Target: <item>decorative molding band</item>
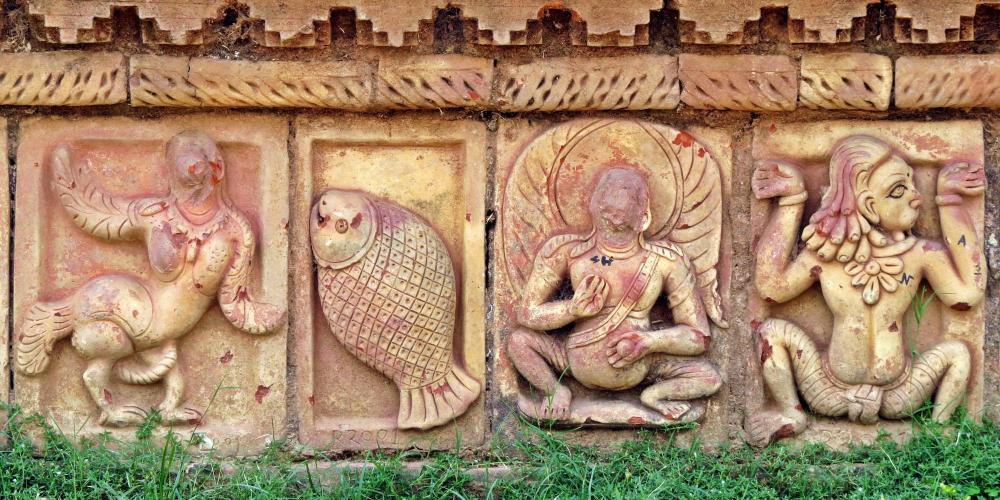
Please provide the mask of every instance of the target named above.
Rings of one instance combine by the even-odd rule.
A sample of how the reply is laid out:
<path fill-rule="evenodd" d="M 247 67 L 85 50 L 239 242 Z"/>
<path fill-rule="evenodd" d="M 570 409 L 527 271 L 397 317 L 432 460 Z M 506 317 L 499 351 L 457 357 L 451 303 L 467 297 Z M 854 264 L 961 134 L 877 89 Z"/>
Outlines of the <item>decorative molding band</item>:
<path fill-rule="evenodd" d="M 57 52 L 11 53 L 0 54 L 0 105 L 53 106 L 83 106 L 118 104 L 126 101 L 126 71 L 124 54 L 115 53 L 59 51 Z"/>
<path fill-rule="evenodd" d="M 557 58 L 509 67 L 499 82 L 499 108 L 508 111 L 620 110 L 675 109 L 681 99 L 676 56 L 641 55 L 611 58 Z"/>
<path fill-rule="evenodd" d="M 850 53 L 821 55 L 809 54 L 803 56 L 800 63 L 801 69 L 799 92 L 799 100 L 802 106 L 811 109 L 831 109 L 888 110 L 892 88 L 893 74 L 892 60 L 888 57 L 876 54 Z"/>
<path fill-rule="evenodd" d="M 370 66 L 357 62 L 306 62 L 284 61 L 257 62 L 162 56 L 133 56 L 130 66 L 131 102 L 135 106 L 210 107 L 291 107 L 360 110 L 369 107 L 371 101 Z"/>
<path fill-rule="evenodd" d="M 459 55 L 438 55 L 434 56 L 419 56 L 381 59 L 378 66 L 375 105 L 380 108 L 401 109 L 428 109 L 474 107 L 485 107 L 489 102 L 493 77 L 493 60 Z"/>
<path fill-rule="evenodd" d="M 682 87 L 681 100 L 685 105 L 699 109 L 739 110 L 744 111 L 790 111 L 795 109 L 798 92 L 798 69 L 794 60 L 786 56 L 726 55 L 715 56 L 711 55 L 681 54 L 679 58 L 679 75 Z"/>
<path fill-rule="evenodd" d="M 224 0 L 33 0 L 27 3 L 37 39 L 52 43 L 107 43 L 113 38 L 113 9 L 136 9 L 144 43 L 185 45 L 206 43 L 212 30 L 235 5 L 243 5 L 253 40 L 267 47 L 306 47 L 328 45 L 335 34 L 331 22 L 331 9 L 352 9 L 356 16 L 357 44 L 395 47 L 414 45 L 426 40 L 421 33 L 422 24 L 432 24 L 438 10 L 453 7 L 447 0 L 244 0 L 238 3 Z M 994 0 L 891 0 L 882 3 L 877 0 L 743 0 L 672 0 L 666 9 L 677 14 L 681 42 L 699 44 L 751 44 L 759 41 L 762 29 L 762 8 L 787 8 L 787 37 L 791 43 L 843 43 L 864 40 L 870 5 L 895 11 L 892 21 L 896 41 L 904 43 L 936 43 L 974 40 L 977 5 L 996 4 Z M 504 2 L 496 0 L 466 0 L 457 4 L 469 42 L 490 45 L 521 45 L 542 43 L 540 20 L 555 8 L 570 12 L 570 41 L 575 45 L 604 46 L 648 45 L 652 12 L 664 17 L 664 0 L 523 0 Z"/>
<path fill-rule="evenodd" d="M 895 106 L 902 109 L 1000 107 L 1000 55 L 981 55 L 902 57 L 896 60 L 895 73 Z"/>
<path fill-rule="evenodd" d="M 908 43 L 937 43 L 975 40 L 973 22 L 977 5 L 991 2 L 980 0 L 888 0 L 895 8 L 894 37 L 897 42 Z"/>

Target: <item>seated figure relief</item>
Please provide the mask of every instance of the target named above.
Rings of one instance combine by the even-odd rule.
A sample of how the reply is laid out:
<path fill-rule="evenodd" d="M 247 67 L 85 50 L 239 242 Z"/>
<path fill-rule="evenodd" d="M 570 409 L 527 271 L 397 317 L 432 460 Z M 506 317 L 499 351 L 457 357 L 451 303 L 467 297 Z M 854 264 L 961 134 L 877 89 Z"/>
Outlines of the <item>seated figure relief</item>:
<path fill-rule="evenodd" d="M 285 322 L 285 308 L 255 301 L 250 288 L 256 237 L 249 220 L 228 200 L 224 181 L 226 169 L 220 150 L 206 134 L 188 130 L 173 136 L 166 145 L 169 191 L 165 196 L 119 197 L 103 192 L 82 169 L 71 164 L 71 149 L 60 145 L 51 156 L 53 187 L 60 203 L 78 227 L 93 236 L 110 242 L 137 241 L 144 242 L 151 273 L 150 278 L 121 274 L 105 274 L 92 279 L 67 296 L 38 302 L 31 306 L 18 330 L 15 369 L 28 376 L 41 374 L 48 366 L 55 343 L 67 337 L 88 365 L 82 375 L 85 387 L 100 410 L 99 424 L 120 427 L 141 423 L 146 411 L 116 398 L 110 385 L 112 376 L 128 384 L 151 384 L 163 381 L 165 396 L 157 409 L 166 425 L 200 422 L 203 411 L 182 403 L 185 382 L 178 364 L 178 341 L 190 332 L 216 302 L 227 320 L 243 332 L 258 335 L 277 331 Z"/>
<path fill-rule="evenodd" d="M 519 297 L 512 306 L 516 326 L 507 338 L 506 347 L 510 361 L 529 386 L 518 396 L 518 409 L 529 418 L 575 424 L 654 425 L 697 421 L 707 409 L 702 399 L 717 392 L 723 380 L 716 366 L 705 357 L 711 338 L 709 318 L 724 327 L 715 268 L 721 237 L 721 176 L 715 160 L 687 133 L 637 122 L 602 120 L 565 123 L 536 139 L 518 159 L 508 185 L 503 224 L 504 249 L 508 273 Z M 652 312 L 664 297 L 669 310 L 670 323 Z"/>
<path fill-rule="evenodd" d="M 871 424 L 880 419 L 904 419 L 933 396 L 933 420 L 945 422 L 963 401 L 970 375 L 970 352 L 965 342 L 949 339 L 912 356 L 903 333 L 905 317 L 923 279 L 932 287 L 937 300 L 959 312 L 976 306 L 983 298 L 981 241 L 963 204 L 965 198 L 980 196 L 986 188 L 983 166 L 957 162 L 939 170 L 935 203 L 940 218 L 942 241 L 925 239 L 912 234 L 924 199 L 915 186 L 914 170 L 901 153 L 879 138 L 858 134 L 840 140 L 829 154 L 829 186 L 801 234 L 799 230 L 808 194 L 801 171 L 789 162 L 765 160 L 757 163 L 751 184 L 757 199 L 777 199 L 756 250 L 755 287 L 767 303 L 783 303 L 796 298 L 818 283 L 824 300 L 833 315 L 833 331 L 827 347 L 823 349 L 798 325 L 772 317 L 754 326 L 764 383 L 775 407 L 750 415 L 745 422 L 748 440 L 757 447 L 802 432 L 808 424 L 806 411 L 829 417 L 847 417 L 850 421 Z"/>

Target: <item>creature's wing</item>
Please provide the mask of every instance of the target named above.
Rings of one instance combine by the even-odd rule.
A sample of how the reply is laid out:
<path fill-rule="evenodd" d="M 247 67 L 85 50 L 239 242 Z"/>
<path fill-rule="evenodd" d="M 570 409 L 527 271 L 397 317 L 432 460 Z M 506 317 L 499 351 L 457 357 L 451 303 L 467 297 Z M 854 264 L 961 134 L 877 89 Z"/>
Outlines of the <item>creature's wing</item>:
<path fill-rule="evenodd" d="M 511 168 L 500 213 L 501 249 L 501 261 L 516 297 L 520 297 L 538 251 L 547 239 L 570 230 L 556 202 L 555 182 L 563 161 L 575 144 L 590 132 L 607 124 L 608 120 L 593 120 L 568 124 L 547 130 L 528 145 L 517 158 Z M 572 207 L 584 211 L 586 207 Z"/>
<path fill-rule="evenodd" d="M 726 328 L 728 324 L 723 314 L 716 267 L 718 263 L 722 236 L 722 218 L 723 212 L 721 171 L 718 163 L 699 143 L 695 142 L 689 146 L 672 143 L 667 144 L 676 153 L 681 169 L 681 186 L 683 190 L 683 203 L 679 217 L 666 237 L 681 248 L 692 264 L 708 316 L 720 327 Z"/>
<path fill-rule="evenodd" d="M 79 169 L 70 165 L 69 150 L 66 146 L 59 146 L 52 155 L 53 173 L 53 185 L 58 195 L 58 199 L 75 224 L 89 234 L 109 241 L 132 240 L 141 237 L 140 216 L 138 210 L 149 204 L 155 204 L 156 200 L 133 200 L 111 195 L 103 191 Z"/>

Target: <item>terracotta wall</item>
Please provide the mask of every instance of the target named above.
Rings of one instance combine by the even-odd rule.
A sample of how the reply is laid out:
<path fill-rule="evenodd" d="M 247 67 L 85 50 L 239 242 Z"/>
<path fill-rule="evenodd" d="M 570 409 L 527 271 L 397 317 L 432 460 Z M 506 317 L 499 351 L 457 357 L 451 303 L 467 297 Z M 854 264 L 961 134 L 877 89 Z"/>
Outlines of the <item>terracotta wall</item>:
<path fill-rule="evenodd" d="M 408 447 L 481 449 L 506 442 L 529 420 L 518 407 L 547 401 L 517 370 L 507 346 L 525 320 L 519 315 L 545 242 L 558 235 L 587 235 L 589 202 L 602 169 L 612 164 L 638 169 L 649 186 L 652 218 L 664 254 L 688 263 L 694 285 L 669 285 L 664 294 L 690 291 L 704 325 L 704 353 L 665 349 L 674 363 L 628 387 L 611 387 L 616 375 L 564 376 L 576 402 L 554 427 L 579 442 L 605 444 L 639 437 L 639 430 L 680 422 L 681 431 L 642 433 L 643 438 L 743 442 L 748 418 L 780 406 L 763 381 L 760 366 L 771 358 L 760 327 L 770 317 L 794 322 L 826 353 L 840 321 L 839 295 L 816 285 L 782 305 L 755 289 L 755 266 L 765 266 L 759 240 L 781 205 L 755 196 L 751 181 L 763 162 L 787 162 L 804 174 L 806 219 L 793 228 L 796 237 L 820 205 L 835 143 L 854 134 L 875 137 L 906 159 L 923 202 L 911 233 L 931 248 L 952 248 L 952 219 L 935 181 L 953 163 L 983 165 L 987 190 L 954 199 L 974 237 L 968 281 L 975 304 L 943 298 L 953 281 L 934 287 L 893 275 L 910 294 L 931 297 L 919 322 L 905 299 L 899 317 L 904 345 L 887 362 L 903 363 L 876 387 L 880 396 L 911 373 L 920 357 L 948 340 L 964 346 L 969 365 L 959 391 L 972 418 L 1000 418 L 1000 355 L 996 184 L 1000 182 L 1000 5 L 976 1 L 592 1 L 347 2 L 8 0 L 0 11 L 0 125 L 7 182 L 0 183 L 0 258 L 9 263 L 1 285 L 0 387 L 9 401 L 82 435 L 134 436 L 134 424 L 156 407 L 177 430 L 202 433 L 203 447 L 229 454 L 255 454 L 273 439 L 287 439 L 304 452 Z M 905 437 L 909 421 L 820 416 L 807 397 L 808 425 L 795 439 L 839 445 L 873 438 L 880 429 Z M 640 390 L 694 372 L 699 391 L 680 410 L 643 404 Z M 524 336 L 520 348 L 549 353 L 548 365 L 559 372 L 570 323 L 550 335 Z M 665 295 L 652 308 L 653 328 L 684 323 Z M 874 367 L 866 357 L 835 358 L 825 365 Z M 609 295 L 620 298 L 634 268 L 621 272 Z M 568 299 L 583 285 L 565 283 L 549 299 Z M 195 213 L 218 196 L 220 210 L 200 221 Z M 870 304 L 846 307 L 845 317 L 864 317 Z M 685 202 L 701 195 L 713 210 Z M 689 224 L 705 230 L 685 238 Z"/>

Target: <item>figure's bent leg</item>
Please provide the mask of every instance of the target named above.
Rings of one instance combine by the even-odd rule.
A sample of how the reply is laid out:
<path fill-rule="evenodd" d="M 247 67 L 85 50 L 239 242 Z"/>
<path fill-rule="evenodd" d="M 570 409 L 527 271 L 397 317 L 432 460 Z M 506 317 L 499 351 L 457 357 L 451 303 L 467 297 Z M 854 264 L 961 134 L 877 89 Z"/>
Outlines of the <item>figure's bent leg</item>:
<path fill-rule="evenodd" d="M 939 344 L 918 356 L 914 362 L 911 371 L 901 386 L 888 391 L 884 394 L 881 414 L 884 418 L 895 419 L 905 418 L 913 412 L 937 390 L 932 416 L 936 422 L 946 422 L 964 399 L 971 370 L 971 362 L 969 350 L 965 344 L 959 341 L 951 340 Z"/>
<path fill-rule="evenodd" d="M 109 384 L 113 366 L 116 360 L 132 354 L 134 350 L 131 340 L 119 326 L 109 321 L 92 321 L 77 326 L 72 337 L 72 343 L 82 356 L 88 360 L 88 365 L 82 376 L 85 385 L 93 400 L 101 410 L 99 424 L 120 427 L 139 423 L 146 415 L 141 409 L 114 405 L 114 395 Z"/>
<path fill-rule="evenodd" d="M 670 420 L 687 421 L 688 413 L 693 407 L 689 400 L 705 397 L 714 394 L 722 386 L 722 378 L 717 369 L 709 360 L 701 358 L 692 358 L 688 359 L 667 359 L 654 366 L 650 373 L 650 377 L 658 381 L 643 390 L 640 397 L 643 404 L 658 411 Z"/>
<path fill-rule="evenodd" d="M 533 408 L 527 404 L 519 404 L 522 412 L 535 418 L 556 420 L 565 418 L 568 414 L 572 395 L 568 387 L 560 381 L 563 377 L 568 375 L 568 358 L 565 345 L 545 334 L 521 328 L 513 331 L 507 341 L 507 352 L 517 370 L 533 388 L 540 390 L 545 396 L 541 408 Z"/>
<path fill-rule="evenodd" d="M 768 390 L 778 407 L 776 411 L 763 411 L 749 417 L 745 425 L 750 443 L 755 446 L 764 446 L 773 440 L 798 434 L 805 429 L 807 422 L 806 416 L 798 398 L 797 391 L 801 393 L 815 413 L 828 416 L 840 416 L 846 414 L 847 408 L 841 390 L 832 383 L 823 372 L 819 352 L 808 334 L 792 323 L 783 320 L 769 319 L 761 324 L 757 331 L 758 338 L 757 347 L 761 362 L 763 379 Z"/>

